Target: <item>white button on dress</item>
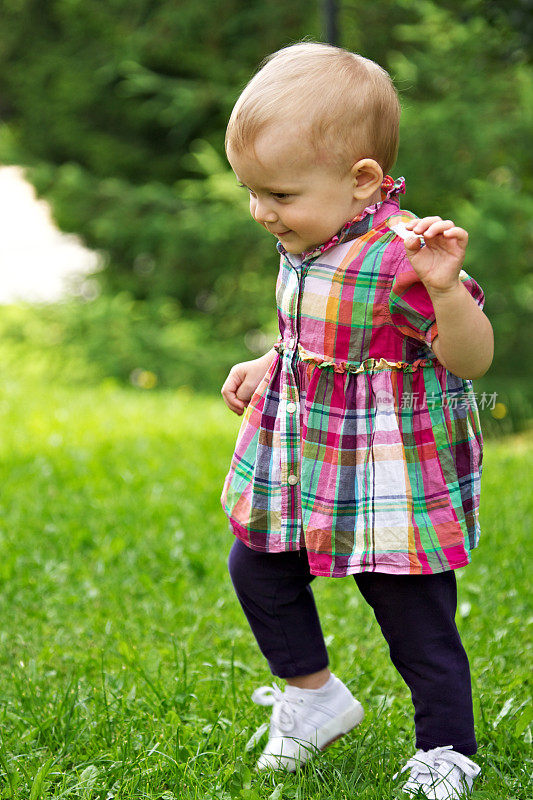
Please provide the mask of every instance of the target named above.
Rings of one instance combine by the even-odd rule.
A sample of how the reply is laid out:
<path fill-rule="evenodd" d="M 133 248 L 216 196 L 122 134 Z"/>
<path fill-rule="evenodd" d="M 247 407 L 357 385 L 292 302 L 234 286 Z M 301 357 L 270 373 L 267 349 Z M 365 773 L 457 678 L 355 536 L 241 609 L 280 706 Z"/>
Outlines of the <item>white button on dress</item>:
<path fill-rule="evenodd" d="M 296 475 L 292 474 L 288 476 L 288 483 L 292 486 L 296 485 L 298 482 L 298 478 Z"/>
<path fill-rule="evenodd" d="M 295 402 L 294 404 L 292 401 L 287 404 L 287 412 L 291 414 L 295 412 L 297 407 Z"/>

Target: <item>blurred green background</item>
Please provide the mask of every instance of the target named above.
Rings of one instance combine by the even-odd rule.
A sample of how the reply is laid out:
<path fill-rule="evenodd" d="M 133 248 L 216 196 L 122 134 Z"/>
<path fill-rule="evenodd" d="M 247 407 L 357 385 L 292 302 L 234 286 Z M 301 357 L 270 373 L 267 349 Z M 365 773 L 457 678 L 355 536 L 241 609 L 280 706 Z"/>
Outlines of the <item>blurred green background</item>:
<path fill-rule="evenodd" d="M 140 390 L 186 386 L 201 392 L 218 392 L 232 364 L 265 352 L 276 338 L 274 290 L 278 261 L 272 238 L 253 223 L 223 154 L 224 126 L 240 90 L 266 54 L 303 38 L 324 40 L 323 4 L 292 0 L 106 0 L 3 0 L 0 51 L 0 162 L 24 166 L 39 195 L 51 203 L 55 220 L 63 231 L 80 234 L 88 247 L 100 253 L 104 268 L 83 284 L 78 296 L 54 304 L 0 306 L 0 355 L 6 368 L 16 370 L 22 363 L 50 378 L 86 383 L 114 380 L 133 383 Z M 400 152 L 393 176 L 405 175 L 408 189 L 402 205 L 420 215 L 438 214 L 468 229 L 470 237 L 466 269 L 485 288 L 487 313 L 496 331 L 496 354 L 492 369 L 474 388 L 497 395 L 497 406 L 481 410 L 485 433 L 518 431 L 532 417 L 533 393 L 528 365 L 532 335 L 533 279 L 529 266 L 533 249 L 532 147 L 533 85 L 531 63 L 532 1 L 430 0 L 344 0 L 338 4 L 339 44 L 377 61 L 389 71 L 399 90 L 403 107 Z"/>

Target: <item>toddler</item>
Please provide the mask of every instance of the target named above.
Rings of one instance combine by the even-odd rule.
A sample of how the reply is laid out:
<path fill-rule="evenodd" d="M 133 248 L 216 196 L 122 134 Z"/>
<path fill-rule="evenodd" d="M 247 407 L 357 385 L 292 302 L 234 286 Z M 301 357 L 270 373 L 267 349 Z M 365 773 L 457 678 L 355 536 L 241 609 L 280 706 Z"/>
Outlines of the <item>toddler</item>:
<path fill-rule="evenodd" d="M 476 752 L 469 666 L 456 626 L 456 569 L 468 564 L 479 537 L 478 513 L 483 442 L 471 379 L 484 375 L 493 359 L 492 329 L 483 312 L 483 290 L 462 268 L 468 235 L 451 221 L 432 216 L 419 219 L 398 207 L 406 183 L 388 176 L 397 154 L 400 107 L 390 76 L 374 62 L 343 49 L 303 42 L 273 54 L 245 88 L 234 107 L 227 130 L 226 151 L 240 186 L 249 193 L 251 216 L 276 238 L 281 261 L 276 290 L 280 336 L 264 357 L 234 365 L 221 391 L 230 410 L 244 415 L 221 501 L 236 537 L 229 558 L 230 574 L 241 605 L 272 673 L 286 680 L 286 687 L 260 687 L 251 699 L 272 708 L 268 741 L 256 767 L 291 771 L 363 720 L 363 707 L 328 667 L 328 657 L 310 585 L 315 576 L 354 576 L 357 587 L 372 608 L 390 649 L 391 659 L 412 693 L 417 752 L 399 772 L 410 772 L 402 791 L 431 798 L 457 798 L 469 793 L 480 768 L 468 758 Z"/>

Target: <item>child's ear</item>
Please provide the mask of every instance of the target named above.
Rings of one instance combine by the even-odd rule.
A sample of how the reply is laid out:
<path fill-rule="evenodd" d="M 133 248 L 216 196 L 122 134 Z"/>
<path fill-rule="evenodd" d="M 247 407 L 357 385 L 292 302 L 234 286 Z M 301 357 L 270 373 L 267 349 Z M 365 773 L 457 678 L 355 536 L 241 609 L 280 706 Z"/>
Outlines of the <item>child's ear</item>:
<path fill-rule="evenodd" d="M 351 173 L 353 180 L 353 193 L 355 199 L 362 200 L 366 200 L 372 196 L 380 188 L 383 181 L 383 172 L 379 164 L 373 159 L 366 158 L 360 160 L 353 165 L 351 169 Z"/>

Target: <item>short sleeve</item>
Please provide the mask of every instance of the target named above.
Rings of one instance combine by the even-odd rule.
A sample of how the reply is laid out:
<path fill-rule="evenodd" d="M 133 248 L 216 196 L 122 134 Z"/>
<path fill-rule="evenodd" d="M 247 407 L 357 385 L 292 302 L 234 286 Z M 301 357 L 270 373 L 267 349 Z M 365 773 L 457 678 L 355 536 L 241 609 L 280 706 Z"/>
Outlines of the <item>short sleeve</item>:
<path fill-rule="evenodd" d="M 437 325 L 433 306 L 427 290 L 406 256 L 402 259 L 394 278 L 389 299 L 389 309 L 393 325 L 404 334 L 430 346 L 438 334 Z M 461 270 L 459 277 L 465 287 L 473 297 L 479 307 L 483 309 L 485 298 L 483 291 L 477 282 L 465 271 Z"/>

